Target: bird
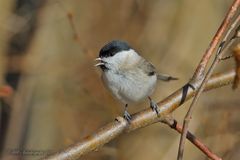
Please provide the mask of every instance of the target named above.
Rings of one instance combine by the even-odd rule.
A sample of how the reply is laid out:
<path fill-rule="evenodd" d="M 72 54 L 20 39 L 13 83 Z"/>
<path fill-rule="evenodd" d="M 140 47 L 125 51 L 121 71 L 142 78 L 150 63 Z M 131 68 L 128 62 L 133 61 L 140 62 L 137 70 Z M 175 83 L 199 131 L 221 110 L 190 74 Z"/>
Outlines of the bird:
<path fill-rule="evenodd" d="M 98 62 L 95 66 L 100 68 L 102 72 L 101 78 L 105 87 L 119 100 L 125 105 L 124 110 L 123 116 L 129 123 L 133 117 L 128 113 L 127 108 L 129 104 L 138 103 L 147 98 L 149 99 L 152 110 L 159 114 L 158 109 L 157 103 L 152 100 L 150 96 L 154 92 L 158 80 L 169 81 L 179 79 L 166 74 L 158 73 L 154 65 L 138 54 L 126 41 L 118 40 L 112 40 L 106 44 L 101 48 L 99 52 L 99 56 L 95 60 Z"/>

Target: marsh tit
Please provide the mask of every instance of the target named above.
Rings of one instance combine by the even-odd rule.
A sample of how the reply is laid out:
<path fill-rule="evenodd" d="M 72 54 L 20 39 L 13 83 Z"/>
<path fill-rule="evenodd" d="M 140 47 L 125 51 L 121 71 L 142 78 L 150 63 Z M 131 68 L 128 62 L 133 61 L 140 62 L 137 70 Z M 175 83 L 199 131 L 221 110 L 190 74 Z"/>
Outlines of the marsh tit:
<path fill-rule="evenodd" d="M 148 97 L 150 101 L 150 106 L 158 115 L 157 105 L 150 97 L 154 90 L 156 86 L 157 80 L 169 81 L 172 80 L 176 80 L 178 79 L 165 74 L 158 74 L 154 66 L 149 62 L 138 54 L 134 49 L 130 47 L 128 43 L 123 41 L 118 40 L 114 40 L 103 46 L 100 52 L 99 57 L 95 60 L 99 62 L 94 66 L 100 67 L 102 71 L 102 79 L 105 85 L 112 93 L 118 100 L 125 104 L 124 117 L 126 120 L 130 122 L 131 116 L 127 111 L 128 104 L 135 103 L 140 101 Z"/>

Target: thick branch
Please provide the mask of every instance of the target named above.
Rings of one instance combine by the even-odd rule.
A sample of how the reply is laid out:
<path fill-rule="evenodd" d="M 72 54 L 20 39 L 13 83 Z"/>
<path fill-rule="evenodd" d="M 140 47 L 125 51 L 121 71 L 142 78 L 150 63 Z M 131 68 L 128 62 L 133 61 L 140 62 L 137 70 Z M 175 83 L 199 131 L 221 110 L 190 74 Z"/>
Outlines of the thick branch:
<path fill-rule="evenodd" d="M 191 98 L 196 92 L 187 84 L 181 88 L 165 99 L 158 103 L 159 117 L 157 117 L 156 113 L 150 109 L 146 109 L 140 112 L 133 115 L 132 120 L 130 125 L 128 125 L 127 121 L 121 117 L 117 117 L 117 119 L 113 122 L 108 124 L 92 135 L 84 139 L 80 142 L 71 146 L 66 149 L 62 151 L 49 156 L 44 160 L 56 160 L 54 159 L 63 160 L 69 159 L 74 160 L 78 160 L 81 156 L 102 146 L 118 136 L 124 132 L 129 132 L 134 130 L 140 128 L 150 125 L 161 120 L 162 117 L 172 112 L 185 102 L 187 100 Z M 215 75 L 210 78 L 205 87 L 205 91 L 209 90 L 230 84 L 233 80 L 235 73 L 234 71 L 224 73 Z M 194 84 L 194 86 L 199 86 L 199 84 Z"/>

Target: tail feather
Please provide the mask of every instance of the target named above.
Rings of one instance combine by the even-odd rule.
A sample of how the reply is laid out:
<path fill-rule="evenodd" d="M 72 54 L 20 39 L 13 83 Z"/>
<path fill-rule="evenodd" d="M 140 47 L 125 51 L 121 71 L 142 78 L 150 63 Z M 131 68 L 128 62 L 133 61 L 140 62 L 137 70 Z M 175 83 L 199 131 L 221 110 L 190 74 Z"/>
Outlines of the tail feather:
<path fill-rule="evenodd" d="M 158 80 L 169 81 L 174 80 L 178 80 L 178 78 L 170 76 L 171 75 L 163 74 L 158 74 L 157 77 Z"/>

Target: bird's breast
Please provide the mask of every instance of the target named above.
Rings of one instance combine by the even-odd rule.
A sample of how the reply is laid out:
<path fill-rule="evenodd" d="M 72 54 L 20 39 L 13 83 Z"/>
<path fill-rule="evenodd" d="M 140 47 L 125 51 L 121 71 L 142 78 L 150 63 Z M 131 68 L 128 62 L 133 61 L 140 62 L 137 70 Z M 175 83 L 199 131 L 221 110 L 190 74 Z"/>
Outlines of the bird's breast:
<path fill-rule="evenodd" d="M 143 73 L 138 71 L 130 70 L 131 71 L 115 73 L 111 71 L 104 72 L 102 76 L 102 79 L 105 85 L 112 93 L 115 97 L 124 103 L 134 103 L 138 102 L 151 95 L 155 88 L 156 83 L 157 79 L 156 75 L 149 76 Z"/>

